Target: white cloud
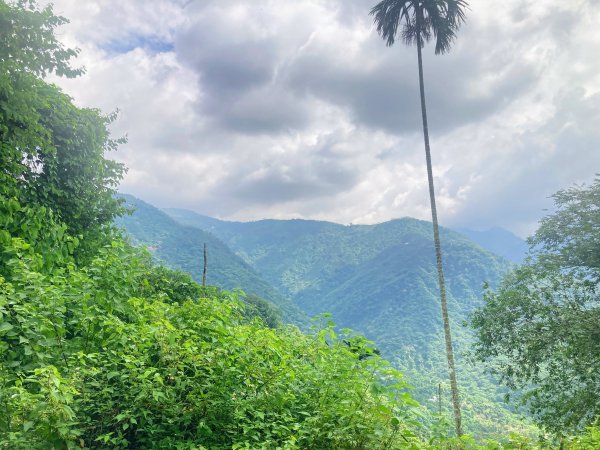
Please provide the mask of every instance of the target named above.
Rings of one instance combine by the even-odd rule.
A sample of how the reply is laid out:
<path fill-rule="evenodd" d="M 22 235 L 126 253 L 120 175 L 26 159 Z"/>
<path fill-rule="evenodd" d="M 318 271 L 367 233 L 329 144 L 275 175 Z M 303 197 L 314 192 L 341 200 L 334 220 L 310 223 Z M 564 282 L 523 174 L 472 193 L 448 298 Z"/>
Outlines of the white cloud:
<path fill-rule="evenodd" d="M 372 3 L 365 0 L 211 1 L 178 1 L 55 0 L 55 10 L 72 21 L 58 32 L 66 43 L 83 49 L 78 62 L 85 65 L 88 73 L 77 80 L 55 80 L 82 105 L 122 111 L 114 134 L 128 134 L 129 142 L 114 156 L 130 167 L 121 189 L 160 206 L 179 206 L 226 218 L 243 219 L 300 217 L 369 224 L 401 216 L 430 218 L 422 145 L 415 50 L 398 44 L 390 50 L 375 33 L 368 11 Z M 547 197 L 556 190 L 591 178 L 600 165 L 598 120 L 600 116 L 600 61 L 594 57 L 600 44 L 600 10 L 590 1 L 473 0 L 464 26 L 450 55 L 435 57 L 430 47 L 425 53 L 425 73 L 438 201 L 442 223 L 481 227 L 500 225 L 522 234 L 530 232 L 548 204 Z"/>

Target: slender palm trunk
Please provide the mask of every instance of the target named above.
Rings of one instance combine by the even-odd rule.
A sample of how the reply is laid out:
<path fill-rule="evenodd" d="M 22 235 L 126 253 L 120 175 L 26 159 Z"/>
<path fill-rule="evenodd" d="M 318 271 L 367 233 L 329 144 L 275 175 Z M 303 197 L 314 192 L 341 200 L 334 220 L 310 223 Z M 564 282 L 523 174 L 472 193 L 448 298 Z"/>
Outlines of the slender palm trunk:
<path fill-rule="evenodd" d="M 204 260 L 203 271 L 203 277 L 202 286 L 205 287 L 206 287 L 207 267 L 207 246 L 205 241 L 204 243 L 203 256 Z"/>
<path fill-rule="evenodd" d="M 425 97 L 422 60 L 421 39 L 420 33 L 417 33 L 418 37 L 417 47 L 418 53 L 418 62 L 421 106 L 427 170 L 433 227 L 435 249 L 441 302 L 441 306 L 445 337 L 446 350 L 448 365 L 456 432 L 458 436 L 462 436 L 462 425 L 460 405 L 456 376 L 451 334 L 447 305 L 445 282 L 442 260 L 442 254 L 439 233 L 439 229 L 435 196 L 429 139 Z"/>

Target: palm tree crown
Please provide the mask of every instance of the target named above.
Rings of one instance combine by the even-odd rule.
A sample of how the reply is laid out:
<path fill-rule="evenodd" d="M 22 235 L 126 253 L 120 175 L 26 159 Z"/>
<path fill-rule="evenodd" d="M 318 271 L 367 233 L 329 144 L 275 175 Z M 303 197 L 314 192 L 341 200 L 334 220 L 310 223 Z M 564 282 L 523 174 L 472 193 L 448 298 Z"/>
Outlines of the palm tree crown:
<path fill-rule="evenodd" d="M 371 9 L 370 14 L 374 16 L 374 21 L 377 25 L 377 31 L 386 42 L 386 46 L 392 46 L 395 41 L 399 25 L 403 23 L 401 34 L 403 42 L 408 45 L 417 45 L 419 41 L 419 32 L 421 47 L 434 36 L 436 44 L 435 49 L 435 54 L 442 54 L 449 51 L 456 36 L 456 33 L 465 19 L 465 11 L 468 7 L 468 3 L 464 0 L 383 0 Z"/>

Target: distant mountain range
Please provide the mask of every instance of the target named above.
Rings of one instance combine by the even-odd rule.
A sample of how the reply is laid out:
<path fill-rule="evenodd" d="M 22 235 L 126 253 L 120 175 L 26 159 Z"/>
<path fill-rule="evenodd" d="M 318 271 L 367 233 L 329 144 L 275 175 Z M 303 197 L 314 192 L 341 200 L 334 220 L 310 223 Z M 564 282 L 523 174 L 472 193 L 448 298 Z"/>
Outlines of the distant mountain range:
<path fill-rule="evenodd" d="M 122 195 L 128 206 L 136 211 L 132 214 L 118 219 L 115 225 L 125 228 L 133 243 L 147 246 L 156 258 L 169 266 L 189 273 L 198 282 L 202 282 L 203 260 L 203 243 L 207 243 L 209 261 L 207 282 L 211 284 L 230 290 L 242 288 L 271 302 L 280 309 L 285 320 L 306 328 L 309 322 L 307 316 L 292 302 L 277 291 L 252 267 L 240 258 L 220 240 L 211 233 L 198 228 L 179 223 L 160 210 L 141 200 L 129 195 Z"/>
<path fill-rule="evenodd" d="M 486 230 L 474 230 L 466 228 L 454 228 L 454 230 L 466 236 L 474 242 L 478 244 L 482 247 L 515 263 L 522 263 L 524 260 L 528 251 L 528 246 L 526 241 L 506 230 L 499 227 L 494 227 Z"/>
<path fill-rule="evenodd" d="M 400 317 L 409 320 L 420 318 L 417 324 L 403 326 L 382 342 L 396 353 L 401 346 L 418 348 L 421 354 L 425 350 L 421 344 L 429 339 L 416 339 L 415 327 L 433 335 L 441 329 L 438 308 L 437 276 L 430 223 L 409 218 L 399 219 L 375 225 L 356 225 L 346 226 L 328 222 L 301 220 L 262 220 L 254 222 L 230 222 L 199 215 L 191 211 L 178 209 L 163 210 L 179 223 L 209 231 L 222 241 L 280 292 L 290 298 L 310 316 L 325 311 L 332 312 L 335 320 L 341 325 L 354 328 L 377 340 L 390 317 L 395 328 Z M 442 227 L 441 235 L 444 251 L 451 311 L 455 317 L 463 318 L 480 303 L 484 281 L 495 285 L 510 266 L 508 261 L 484 249 L 459 233 Z"/>
<path fill-rule="evenodd" d="M 201 245 L 206 241 L 209 249 L 209 282 L 230 289 L 239 287 L 279 305 L 289 322 L 305 324 L 305 317 L 329 311 L 338 326 L 352 328 L 373 340 L 386 358 L 405 372 L 416 389 L 416 397 L 426 404 L 432 402 L 440 385 L 445 386 L 447 375 L 431 227 L 429 222 L 405 218 L 374 225 L 342 225 L 328 222 L 304 220 L 262 220 L 254 222 L 223 221 L 181 209 L 158 209 L 127 195 L 127 202 L 137 208 L 134 214 L 119 220 L 134 241 L 150 246 L 157 258 L 174 267 L 186 270 L 199 280 L 201 273 Z M 513 264 L 489 250 L 492 234 L 480 233 L 475 242 L 463 234 L 442 227 L 441 234 L 449 298 L 449 308 L 454 331 L 460 385 L 464 393 L 466 425 L 488 432 L 498 431 L 517 422 L 514 415 L 501 404 L 503 394 L 480 368 L 469 365 L 463 355 L 470 345 L 471 333 L 462 324 L 473 309 L 481 305 L 484 282 L 494 287 Z"/>

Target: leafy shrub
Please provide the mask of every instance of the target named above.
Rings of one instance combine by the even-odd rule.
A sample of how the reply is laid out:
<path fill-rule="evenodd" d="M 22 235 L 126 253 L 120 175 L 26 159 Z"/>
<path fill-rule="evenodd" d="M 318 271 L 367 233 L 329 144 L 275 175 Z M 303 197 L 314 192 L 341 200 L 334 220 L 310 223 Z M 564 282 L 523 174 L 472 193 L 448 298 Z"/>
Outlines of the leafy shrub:
<path fill-rule="evenodd" d="M 39 272 L 35 251 L 18 251 L 28 246 L 21 240 L 15 239 L 3 250 L 12 256 L 6 263 L 7 277 L 0 279 L 0 347 L 1 351 L 0 443 L 6 448 L 44 448 L 48 442 L 68 446 L 81 445 L 91 448 L 269 448 L 394 448 L 409 442 L 419 445 L 416 435 L 419 407 L 406 391 L 402 375 L 376 356 L 362 360 L 359 355 L 373 352 L 366 342 L 354 339 L 352 350 L 334 333 L 333 324 L 325 321 L 314 335 L 306 336 L 294 327 L 270 329 L 259 319 L 247 320 L 244 303 L 234 294 L 196 290 L 194 284 L 183 283 L 174 288 L 173 280 L 187 280 L 184 276 L 151 267 L 148 256 L 117 241 L 101 249 L 88 267 L 76 268 L 73 264 L 51 273 Z M 189 291 L 200 295 L 193 299 L 182 294 Z"/>

